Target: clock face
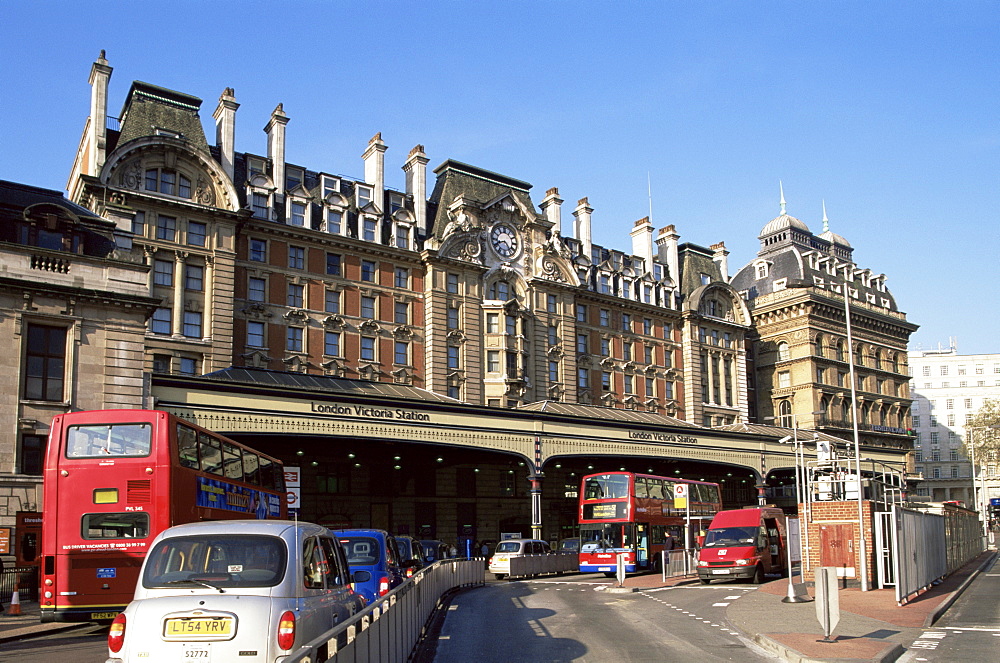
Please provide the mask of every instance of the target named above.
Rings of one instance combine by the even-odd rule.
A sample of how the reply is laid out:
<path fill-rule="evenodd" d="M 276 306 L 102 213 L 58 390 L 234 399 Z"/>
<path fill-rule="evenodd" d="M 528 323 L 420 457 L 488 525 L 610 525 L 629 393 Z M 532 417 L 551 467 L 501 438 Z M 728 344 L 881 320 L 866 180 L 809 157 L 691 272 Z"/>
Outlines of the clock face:
<path fill-rule="evenodd" d="M 495 252 L 502 258 L 509 258 L 513 256 L 518 252 L 519 246 L 519 241 L 517 233 L 511 226 L 505 223 L 500 223 L 493 226 L 490 235 L 491 244 Z"/>

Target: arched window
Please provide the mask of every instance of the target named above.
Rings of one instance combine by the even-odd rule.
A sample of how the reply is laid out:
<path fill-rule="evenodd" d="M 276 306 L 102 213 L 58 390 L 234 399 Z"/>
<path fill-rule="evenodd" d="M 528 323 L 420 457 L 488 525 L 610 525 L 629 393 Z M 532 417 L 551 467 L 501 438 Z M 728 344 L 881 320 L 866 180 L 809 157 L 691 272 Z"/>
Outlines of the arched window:
<path fill-rule="evenodd" d="M 815 354 L 819 357 L 824 357 L 824 336 L 821 334 L 816 334 L 814 345 L 815 349 Z"/>
<path fill-rule="evenodd" d="M 844 361 L 845 357 L 844 354 L 845 348 L 843 339 L 836 342 L 836 359 L 839 361 Z"/>
<path fill-rule="evenodd" d="M 849 401 L 843 400 L 841 406 L 841 410 L 842 420 L 845 422 L 851 422 L 851 406 Z"/>
<path fill-rule="evenodd" d="M 855 366 L 864 366 L 864 350 L 863 345 L 859 343 L 856 347 L 855 356 Z"/>
<path fill-rule="evenodd" d="M 778 361 L 784 361 L 790 359 L 789 347 L 787 342 L 782 341 L 778 343 Z"/>
<path fill-rule="evenodd" d="M 793 420 L 790 401 L 788 400 L 780 400 L 778 409 L 779 413 L 778 424 L 782 427 L 789 428 L 793 426 Z"/>
<path fill-rule="evenodd" d="M 820 406 L 819 410 L 824 418 L 826 417 L 828 412 L 829 406 L 829 397 L 824 395 L 820 401 Z"/>
<path fill-rule="evenodd" d="M 878 369 L 882 369 L 882 351 L 878 349 L 875 349 L 874 353 L 874 368 Z"/>
<path fill-rule="evenodd" d="M 510 286 L 508 282 L 504 280 L 498 280 L 491 284 L 489 291 L 489 299 L 504 301 L 510 300 Z"/>
<path fill-rule="evenodd" d="M 899 355 L 897 352 L 892 355 L 892 363 L 891 368 L 894 373 L 899 373 L 900 368 Z"/>

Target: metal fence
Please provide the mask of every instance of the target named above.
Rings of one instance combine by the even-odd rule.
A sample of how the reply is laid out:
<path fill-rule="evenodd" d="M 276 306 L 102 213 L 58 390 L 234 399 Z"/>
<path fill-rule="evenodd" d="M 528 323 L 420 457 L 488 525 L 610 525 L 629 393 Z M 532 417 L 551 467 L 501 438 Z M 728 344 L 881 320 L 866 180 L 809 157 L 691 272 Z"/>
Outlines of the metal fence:
<path fill-rule="evenodd" d="M 523 555 L 510 558 L 510 570 L 509 577 L 523 577 L 547 574 L 558 574 L 579 571 L 579 557 L 577 553 L 555 553 L 542 555 Z"/>
<path fill-rule="evenodd" d="M 319 663 L 323 661 L 350 661 L 354 663 L 404 663 L 421 638 L 431 616 L 444 594 L 457 587 L 479 585 L 485 583 L 485 564 L 483 559 L 443 560 L 417 572 L 411 581 L 400 586 L 381 599 L 371 604 L 351 619 L 301 647 L 285 659 L 285 663 Z"/>
<path fill-rule="evenodd" d="M 696 574 L 697 564 L 696 556 L 697 550 L 693 548 L 689 549 L 675 549 L 668 551 L 663 551 L 666 562 L 662 564 L 662 577 L 665 578 L 686 576 Z"/>
<path fill-rule="evenodd" d="M 26 566 L 24 567 L 14 567 L 6 568 L 0 575 L 0 602 L 7 604 L 11 600 L 13 592 L 17 589 L 20 601 L 37 601 L 38 581 L 38 566 Z"/>

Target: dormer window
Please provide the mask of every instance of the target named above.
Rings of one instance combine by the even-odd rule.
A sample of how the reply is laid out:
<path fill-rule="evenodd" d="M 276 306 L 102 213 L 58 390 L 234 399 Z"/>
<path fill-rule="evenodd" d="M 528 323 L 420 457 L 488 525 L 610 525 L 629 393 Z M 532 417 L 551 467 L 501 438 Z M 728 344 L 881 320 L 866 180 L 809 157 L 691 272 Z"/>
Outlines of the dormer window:
<path fill-rule="evenodd" d="M 293 200 L 289 201 L 289 225 L 303 227 L 306 225 L 307 206 L 304 202 Z"/>
<path fill-rule="evenodd" d="M 266 193 L 254 191 L 251 195 L 251 206 L 254 218 L 262 219 L 266 220 L 270 218 L 269 209 L 270 211 L 270 196 Z"/>
<path fill-rule="evenodd" d="M 372 192 L 371 188 L 359 185 L 356 188 L 356 203 L 358 208 L 361 209 L 371 203 L 372 199 Z"/>
<path fill-rule="evenodd" d="M 322 194 L 325 199 L 330 193 L 339 193 L 340 189 L 340 182 L 339 178 L 326 175 L 322 175 Z"/>
<path fill-rule="evenodd" d="M 286 191 L 294 190 L 296 187 L 304 183 L 305 178 L 304 169 L 298 167 L 286 166 L 285 177 L 285 187 Z"/>
<path fill-rule="evenodd" d="M 191 198 L 191 180 L 174 170 L 153 168 L 145 170 L 145 190 L 187 199 Z"/>
<path fill-rule="evenodd" d="M 248 179 L 257 174 L 266 174 L 266 162 L 264 158 L 248 156 L 246 162 L 247 160 Z"/>
<path fill-rule="evenodd" d="M 182 136 L 179 132 L 162 128 L 156 128 L 154 131 L 154 135 L 159 136 L 164 136 L 173 138 L 181 140 Z"/>
<path fill-rule="evenodd" d="M 375 242 L 377 234 L 377 222 L 375 218 L 366 216 L 362 218 L 362 239 L 371 242 Z"/>
<path fill-rule="evenodd" d="M 403 195 L 395 193 L 390 193 L 389 198 L 389 211 L 390 215 L 394 213 L 403 207 Z"/>
<path fill-rule="evenodd" d="M 339 210 L 327 208 L 325 211 L 326 216 L 325 223 L 325 231 L 329 233 L 338 235 L 343 234 L 343 213 Z"/>
<path fill-rule="evenodd" d="M 397 225 L 395 239 L 397 247 L 403 249 L 410 249 L 410 227 L 402 225 Z"/>
<path fill-rule="evenodd" d="M 767 278 L 769 272 L 769 268 L 768 263 L 764 262 L 758 262 L 755 266 L 755 272 L 757 280 Z"/>

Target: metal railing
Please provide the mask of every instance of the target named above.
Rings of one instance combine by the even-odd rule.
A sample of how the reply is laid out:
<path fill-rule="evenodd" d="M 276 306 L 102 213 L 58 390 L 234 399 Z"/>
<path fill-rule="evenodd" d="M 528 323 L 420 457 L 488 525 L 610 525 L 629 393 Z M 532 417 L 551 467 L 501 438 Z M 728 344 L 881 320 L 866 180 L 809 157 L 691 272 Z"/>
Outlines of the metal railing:
<path fill-rule="evenodd" d="M 485 561 L 481 559 L 464 560 L 442 560 L 417 572 L 411 580 L 368 606 L 352 618 L 294 651 L 288 658 L 284 659 L 285 663 L 319 663 L 323 661 L 350 661 L 356 663 L 404 663 L 423 636 L 430 617 L 439 605 L 442 596 L 458 587 L 480 585 L 485 582 Z"/>
<path fill-rule="evenodd" d="M 579 570 L 579 557 L 577 553 L 552 553 L 554 554 L 516 556 L 510 559 L 510 570 L 509 577 L 523 577 L 547 574 L 559 574 Z"/>
<path fill-rule="evenodd" d="M 22 567 L 8 567 L 0 575 L 0 602 L 7 604 L 11 599 L 13 592 L 17 589 L 20 601 L 36 601 L 39 582 L 38 567 L 34 566 L 26 566 Z"/>

